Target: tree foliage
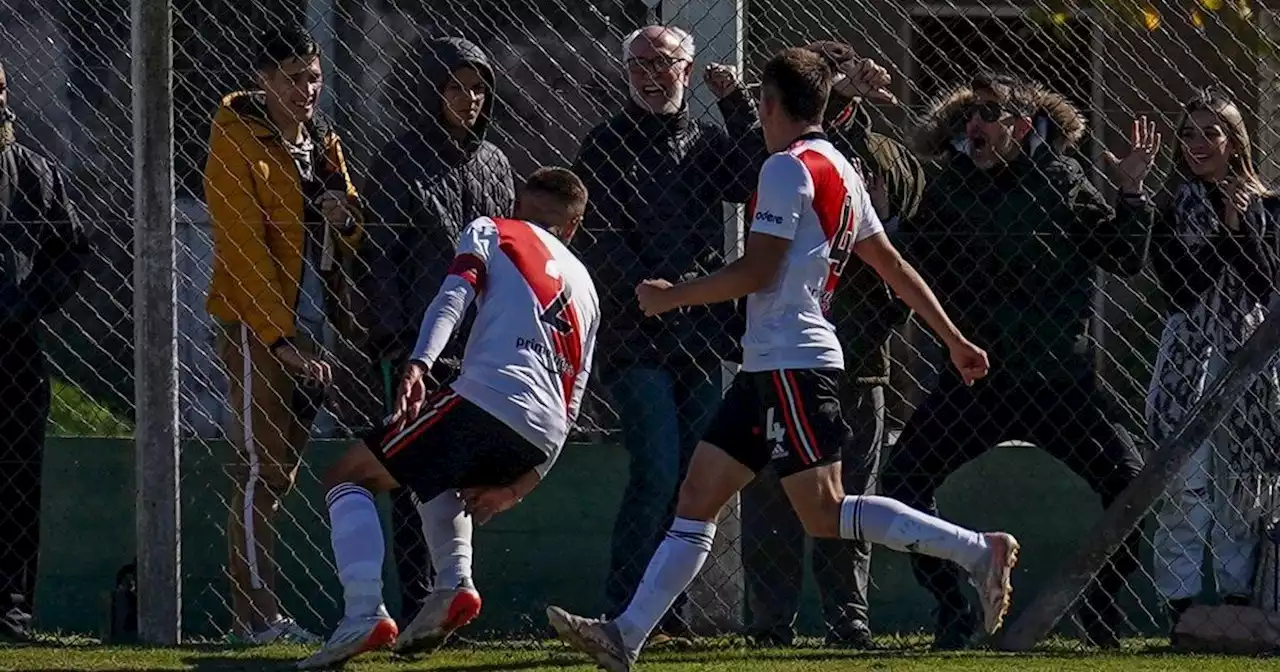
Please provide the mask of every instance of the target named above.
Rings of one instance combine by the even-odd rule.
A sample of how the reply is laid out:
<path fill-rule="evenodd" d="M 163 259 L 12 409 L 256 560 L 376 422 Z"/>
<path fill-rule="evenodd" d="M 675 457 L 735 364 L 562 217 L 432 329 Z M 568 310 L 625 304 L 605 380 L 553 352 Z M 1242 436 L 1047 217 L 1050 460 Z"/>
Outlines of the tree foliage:
<path fill-rule="evenodd" d="M 1276 41 L 1268 37 L 1263 27 L 1263 7 L 1254 0 L 1047 0 L 1032 12 L 1032 19 L 1043 25 L 1059 27 L 1083 11 L 1093 9 L 1104 20 L 1125 24 L 1153 33 L 1183 25 L 1202 31 L 1216 25 L 1228 32 L 1245 49 L 1261 57 L 1277 58 L 1280 54 Z"/>

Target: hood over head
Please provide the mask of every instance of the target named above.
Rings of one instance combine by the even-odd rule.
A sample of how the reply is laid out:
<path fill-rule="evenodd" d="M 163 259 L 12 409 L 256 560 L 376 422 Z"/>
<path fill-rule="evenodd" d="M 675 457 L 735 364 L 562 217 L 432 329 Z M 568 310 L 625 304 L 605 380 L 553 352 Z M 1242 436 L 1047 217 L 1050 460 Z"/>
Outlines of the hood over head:
<path fill-rule="evenodd" d="M 1084 117 L 1075 106 L 1064 97 L 1036 83 L 1023 83 L 1020 93 L 1032 102 L 1032 117 L 1034 128 L 1023 144 L 1029 155 L 1046 146 L 1058 153 L 1063 153 L 1077 145 L 1085 134 L 1087 123 Z M 971 85 L 960 85 L 942 94 L 930 105 L 912 139 L 912 149 L 923 157 L 933 159 L 945 158 L 961 151 L 967 120 L 962 110 L 978 97 Z"/>
<path fill-rule="evenodd" d="M 475 68 L 488 83 L 489 91 L 482 106 L 479 118 L 474 126 L 472 136 L 460 149 L 469 152 L 475 150 L 484 139 L 493 113 L 496 95 L 496 78 L 491 60 L 479 46 L 463 38 L 432 38 L 423 44 L 420 60 L 422 65 L 423 78 L 420 104 L 425 107 L 424 114 L 438 123 L 426 125 L 428 129 L 443 130 L 439 123 L 443 102 L 443 91 L 449 77 L 460 68 L 468 66 Z"/>

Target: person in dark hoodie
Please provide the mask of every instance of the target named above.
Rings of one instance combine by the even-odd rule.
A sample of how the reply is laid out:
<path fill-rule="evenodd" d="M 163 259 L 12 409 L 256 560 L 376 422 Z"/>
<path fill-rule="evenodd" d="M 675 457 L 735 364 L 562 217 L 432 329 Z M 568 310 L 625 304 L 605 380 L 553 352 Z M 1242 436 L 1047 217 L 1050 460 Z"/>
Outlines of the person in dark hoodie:
<path fill-rule="evenodd" d="M 861 265 L 848 271 L 833 299 L 833 321 L 847 362 L 841 388 L 841 406 L 855 437 L 842 450 L 844 487 L 847 494 L 873 494 L 885 433 L 885 388 L 889 383 L 888 338 L 895 326 L 905 321 L 909 313 L 870 266 Z M 891 235 L 898 221 L 914 216 L 926 181 L 918 160 L 903 143 L 871 130 L 870 105 L 874 102 L 894 103 L 887 71 L 870 60 L 860 58 L 848 44 L 822 40 L 805 46 L 825 57 L 840 77 L 830 96 L 826 114 L 829 139 L 840 152 L 861 164 L 879 216 Z M 772 470 L 765 472 L 742 492 L 743 526 L 742 543 L 748 612 L 748 637 L 756 646 L 792 645 L 804 574 L 804 531 Z M 825 645 L 861 649 L 874 648 L 867 611 L 871 544 L 837 539 L 815 539 L 812 546 L 812 564 L 826 626 Z"/>
<path fill-rule="evenodd" d="M 373 222 L 361 252 L 364 267 L 362 290 L 367 306 L 364 322 L 368 330 L 368 353 L 380 366 L 384 384 L 398 379 L 406 354 L 413 345 L 425 309 L 445 277 L 459 233 L 467 223 L 481 216 L 508 217 L 514 208 L 515 190 L 511 167 L 505 154 L 486 139 L 496 100 L 496 77 L 488 56 L 479 46 L 458 37 L 427 40 L 417 56 L 422 65 L 419 99 L 411 104 L 422 113 L 411 129 L 386 144 L 373 162 L 365 191 Z M 402 589 L 402 620 L 410 622 L 430 588 L 427 580 L 431 566 L 423 536 L 435 529 L 452 530 L 452 520 L 438 520 L 430 503 L 415 502 L 405 489 L 393 495 L 393 525 L 396 565 Z M 470 326 L 470 315 L 431 371 L 436 384 L 444 383 L 455 375 Z M 421 528 L 415 512 L 421 513 Z"/>
<path fill-rule="evenodd" d="M 1115 402 L 1097 386 L 1085 337 L 1096 268 L 1127 278 L 1142 271 L 1155 211 L 1142 186 L 1158 150 L 1159 136 L 1146 118 L 1135 120 L 1130 153 L 1121 161 L 1108 153 L 1120 194 L 1114 210 L 1094 187 L 1080 164 L 1066 155 L 1085 135 L 1085 118 L 1062 96 L 1012 76 L 981 74 L 943 96 L 930 110 L 917 136 L 917 152 L 938 160 L 941 169 L 926 187 L 918 215 L 903 222 L 902 235 L 911 260 L 947 306 L 955 306 L 958 325 L 991 354 L 991 375 L 971 386 L 946 373 L 908 421 L 881 478 L 882 494 L 936 514 L 935 492 L 949 475 L 996 444 L 1021 439 L 1039 446 L 1079 474 L 1108 506 L 1143 467 L 1135 445 L 1112 413 Z M 1114 601 L 1128 574 L 1136 568 L 1140 531 L 1134 531 L 1085 593 L 1077 615 L 1090 645 L 1118 647 L 1118 629 L 1125 618 Z M 934 647 L 951 650 L 966 646 L 977 625 L 953 564 L 913 554 L 914 574 L 939 602 Z"/>
<path fill-rule="evenodd" d="M 7 478 L 0 490 L 0 616 L 0 641 L 19 641 L 29 639 L 39 548 L 42 455 L 51 399 L 50 383 L 41 336 L 41 319 L 61 309 L 76 291 L 88 251 L 86 235 L 67 192 L 62 171 L 53 163 L 15 141 L 15 116 L 8 104 L 7 75 L 0 64 L 0 222 L 4 222 L 0 272 L 0 369 L 4 375 L 0 385 L 0 467 Z"/>
<path fill-rule="evenodd" d="M 590 201 L 575 249 L 597 280 L 603 318 L 598 339 L 601 375 L 620 417 L 624 447 L 630 455 L 629 479 L 613 528 L 610 568 L 606 584 L 607 611 L 613 616 L 626 605 L 673 517 L 677 491 L 699 437 L 721 400 L 721 360 L 737 358 L 735 311 L 731 304 L 693 308 L 647 319 L 634 303 L 635 287 L 646 278 L 664 278 L 674 282 L 714 271 L 725 264 L 723 202 L 746 202 L 755 190 L 755 176 L 767 155 L 754 104 L 730 67 L 710 65 L 704 76 L 718 100 L 725 127 L 693 117 L 688 102 L 695 53 L 692 36 L 678 27 L 648 26 L 633 32 L 622 44 L 629 94 L 624 108 L 592 129 L 582 141 L 573 169 L 587 185 Z M 675 616 L 660 629 L 678 635 L 684 628 Z"/>

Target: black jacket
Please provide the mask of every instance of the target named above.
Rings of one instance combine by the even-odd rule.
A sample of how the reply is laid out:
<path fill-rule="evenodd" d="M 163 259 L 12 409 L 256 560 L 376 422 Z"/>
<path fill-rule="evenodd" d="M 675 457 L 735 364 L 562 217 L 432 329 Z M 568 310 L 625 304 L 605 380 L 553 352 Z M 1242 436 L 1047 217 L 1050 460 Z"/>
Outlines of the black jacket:
<path fill-rule="evenodd" d="M 859 383 L 885 385 L 890 382 L 889 336 L 896 326 L 906 321 L 910 311 L 893 293 L 870 266 L 855 262 L 848 267 L 833 300 L 833 318 L 844 353 L 847 374 Z M 889 219 L 902 221 L 915 217 L 925 185 L 925 176 L 919 161 L 902 142 L 871 130 L 872 120 L 866 104 L 855 104 L 850 117 L 828 129 L 829 140 L 844 156 L 860 160 L 867 179 L 883 175 L 889 204 Z"/>
<path fill-rule="evenodd" d="M 360 290 L 366 300 L 361 319 L 369 331 L 369 351 L 373 357 L 413 348 L 422 317 L 448 271 L 462 227 L 480 216 L 507 217 L 513 212 L 515 194 L 512 172 L 506 154 L 485 140 L 496 94 L 494 73 L 488 58 L 478 46 L 458 38 L 428 40 L 421 57 L 426 83 L 421 102 L 426 110 L 414 129 L 389 142 L 375 158 L 364 192 L 371 213 L 361 253 L 364 269 Z M 459 144 L 444 129 L 440 121 L 442 88 L 454 71 L 465 66 L 476 67 L 489 82 L 489 92 L 471 137 Z M 468 318 L 440 359 L 460 359 L 470 322 Z"/>
<path fill-rule="evenodd" d="M 917 216 L 904 223 L 902 233 L 910 257 L 963 333 L 989 354 L 992 371 L 988 381 L 1077 380 L 1090 370 L 1088 329 L 1096 268 L 1126 278 L 1140 273 L 1145 263 L 1155 209 L 1147 199 L 1120 198 L 1112 207 L 1092 184 L 1082 166 L 1067 154 L 1086 135 L 1085 117 L 1061 95 L 1037 88 L 1035 126 L 1019 159 L 995 170 L 980 170 L 967 155 L 955 150 L 957 131 L 975 94 L 963 86 L 945 95 L 928 114 L 915 140 L 921 152 L 941 157 L 942 170 L 927 184 Z"/>
<path fill-rule="evenodd" d="M 755 190 L 759 167 L 767 156 L 754 105 L 742 90 L 719 102 L 726 126 L 691 119 L 686 108 L 672 115 L 654 115 L 629 102 L 623 110 L 591 130 L 582 143 L 573 168 L 588 188 L 589 204 L 582 228 L 573 240 L 574 248 L 592 273 L 600 294 L 602 320 L 597 339 L 598 360 L 605 368 L 620 368 L 635 364 L 710 365 L 718 359 L 737 359 L 740 317 L 732 304 L 691 308 L 650 319 L 642 316 L 633 290 L 643 279 L 660 278 L 675 282 L 712 272 L 725 265 L 723 202 L 745 203 Z"/>
<path fill-rule="evenodd" d="M 67 194 L 63 178 L 58 168 L 22 145 L 12 144 L 0 150 L 0 331 L 6 333 L 33 332 L 42 317 L 59 310 L 76 293 L 88 252 L 87 236 Z"/>

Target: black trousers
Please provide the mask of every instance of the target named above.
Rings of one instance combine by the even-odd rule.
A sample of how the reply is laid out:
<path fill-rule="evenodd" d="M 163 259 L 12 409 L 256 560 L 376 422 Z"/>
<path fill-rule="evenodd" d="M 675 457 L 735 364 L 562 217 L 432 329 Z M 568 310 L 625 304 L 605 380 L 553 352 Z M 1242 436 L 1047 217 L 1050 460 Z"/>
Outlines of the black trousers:
<path fill-rule="evenodd" d="M 1129 435 L 1114 421 L 1114 402 L 1098 388 L 1091 377 L 1065 381 L 981 381 L 968 388 L 952 375 L 944 375 L 937 390 L 927 397 L 907 423 L 881 478 L 882 493 L 917 509 L 938 515 L 935 493 L 948 476 L 992 446 L 1008 440 L 1029 441 L 1055 457 L 1087 482 L 1107 508 L 1142 468 L 1142 459 Z M 961 570 L 953 562 L 912 554 L 914 576 L 945 607 L 965 611 L 969 606 L 960 589 Z M 1096 609 L 1112 600 L 1137 566 L 1141 530 L 1135 530 L 1102 570 L 1086 595 L 1086 603 Z"/>
<path fill-rule="evenodd" d="M 799 607 L 804 575 L 804 529 L 789 502 L 776 474 L 770 469 L 761 473 L 742 493 L 742 549 L 747 605 L 747 633 L 790 642 L 795 637 L 794 624 Z M 819 590 L 823 616 L 829 636 L 846 639 L 859 629 L 869 629 L 867 597 L 871 554 L 870 543 L 831 539 L 814 540 L 811 553 L 815 581 Z M 881 451 L 885 438 L 885 400 L 882 386 L 860 386 L 847 382 L 840 391 L 843 414 L 853 433 L 851 441 L 842 448 L 842 475 L 846 494 L 875 494 Z"/>
<path fill-rule="evenodd" d="M 415 617 L 423 601 L 431 591 L 434 575 L 430 554 L 421 526 L 421 520 L 416 507 L 416 498 L 408 487 L 400 487 L 391 493 L 392 502 L 391 523 L 393 534 L 393 545 L 394 559 L 401 590 L 401 606 L 398 620 L 404 625 Z"/>
<path fill-rule="evenodd" d="M 34 603 L 38 565 L 42 460 L 51 396 L 44 355 L 36 337 L 28 333 L 14 335 L 0 334 L 0 604 L 8 605 L 8 595 L 21 595 L 31 607 Z"/>

